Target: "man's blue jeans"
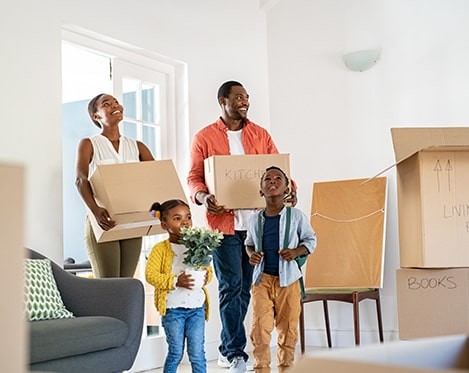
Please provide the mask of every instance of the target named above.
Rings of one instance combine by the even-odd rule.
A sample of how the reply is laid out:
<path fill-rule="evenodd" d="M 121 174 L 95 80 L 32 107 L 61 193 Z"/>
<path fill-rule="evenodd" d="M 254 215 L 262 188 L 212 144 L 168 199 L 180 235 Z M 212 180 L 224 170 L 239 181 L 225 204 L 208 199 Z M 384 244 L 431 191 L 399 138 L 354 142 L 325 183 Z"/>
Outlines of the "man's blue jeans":
<path fill-rule="evenodd" d="M 187 350 L 193 373 L 206 373 L 206 362 L 204 346 L 205 320 L 205 314 L 204 307 L 198 308 L 174 308 L 166 310 L 166 315 L 162 317 L 162 325 L 165 331 L 168 348 L 168 352 L 164 366 L 163 373 L 176 373 L 179 364 L 183 358 L 185 341 L 187 341 Z"/>
<path fill-rule="evenodd" d="M 220 317 L 222 323 L 220 353 L 230 361 L 235 357 L 240 356 L 247 360 L 248 356 L 244 351 L 247 339 L 244 326 L 244 322 L 250 299 L 250 291 L 252 279 L 253 267 L 249 262 L 249 258 L 246 252 L 244 243 L 246 236 L 246 231 L 235 231 L 235 235 L 225 235 L 220 247 L 214 251 L 213 260 L 214 269 L 218 281 Z"/>

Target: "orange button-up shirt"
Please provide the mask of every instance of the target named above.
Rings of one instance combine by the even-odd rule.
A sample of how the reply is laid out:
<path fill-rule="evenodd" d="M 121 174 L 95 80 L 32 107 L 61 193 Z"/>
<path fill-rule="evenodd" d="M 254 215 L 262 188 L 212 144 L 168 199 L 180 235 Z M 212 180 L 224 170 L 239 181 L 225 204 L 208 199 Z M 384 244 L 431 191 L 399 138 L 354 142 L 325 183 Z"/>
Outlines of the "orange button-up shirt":
<path fill-rule="evenodd" d="M 204 166 L 204 160 L 209 157 L 215 155 L 230 155 L 229 141 L 227 134 L 228 129 L 220 117 L 216 122 L 205 127 L 196 133 L 192 142 L 190 168 L 188 178 L 187 177 L 191 198 L 193 202 L 199 204 L 195 198 L 196 192 L 203 192 L 208 193 L 208 189 L 205 183 Z M 242 143 L 244 148 L 245 154 L 278 154 L 278 151 L 268 131 L 262 127 L 246 119 L 242 132 Z M 234 234 L 234 214 L 232 210 L 221 214 L 210 214 L 206 212 L 207 221 L 210 229 L 217 229 L 225 234 Z"/>

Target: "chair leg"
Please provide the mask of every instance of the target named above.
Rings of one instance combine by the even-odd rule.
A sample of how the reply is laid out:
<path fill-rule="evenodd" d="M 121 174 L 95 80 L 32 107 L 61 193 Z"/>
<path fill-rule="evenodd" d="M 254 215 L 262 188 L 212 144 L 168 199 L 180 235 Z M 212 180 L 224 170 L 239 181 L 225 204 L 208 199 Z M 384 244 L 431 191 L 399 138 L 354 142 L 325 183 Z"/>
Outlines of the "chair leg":
<path fill-rule="evenodd" d="M 355 345 L 360 345 L 360 335 L 359 314 L 359 304 L 358 293 L 354 291 L 353 296 L 353 307 L 354 325 L 355 341 Z"/>
<path fill-rule="evenodd" d="M 330 324 L 329 320 L 328 307 L 327 300 L 323 300 L 323 306 L 325 323 L 327 339 L 328 347 L 331 348 L 332 346 L 331 337 Z"/>
<path fill-rule="evenodd" d="M 378 323 L 379 338 L 381 343 L 385 342 L 384 341 L 383 329 L 382 322 L 382 317 L 381 313 L 380 300 L 379 291 L 378 289 L 378 294 L 376 300 L 377 315 Z"/>
<path fill-rule="evenodd" d="M 304 315 L 304 305 L 302 301 L 301 303 L 301 308 L 299 324 L 300 332 L 300 340 L 301 354 L 304 354 L 305 352 L 305 334 Z"/>

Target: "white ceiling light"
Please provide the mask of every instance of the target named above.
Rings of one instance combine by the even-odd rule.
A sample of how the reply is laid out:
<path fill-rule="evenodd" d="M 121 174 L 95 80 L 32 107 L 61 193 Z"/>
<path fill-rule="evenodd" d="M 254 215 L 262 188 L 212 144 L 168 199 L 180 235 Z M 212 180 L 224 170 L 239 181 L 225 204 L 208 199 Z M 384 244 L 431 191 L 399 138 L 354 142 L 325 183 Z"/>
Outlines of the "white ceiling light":
<path fill-rule="evenodd" d="M 362 50 L 345 54 L 343 57 L 344 62 L 348 69 L 353 71 L 360 72 L 367 70 L 376 64 L 380 57 L 381 51 L 378 49 L 371 49 L 369 50 Z"/>

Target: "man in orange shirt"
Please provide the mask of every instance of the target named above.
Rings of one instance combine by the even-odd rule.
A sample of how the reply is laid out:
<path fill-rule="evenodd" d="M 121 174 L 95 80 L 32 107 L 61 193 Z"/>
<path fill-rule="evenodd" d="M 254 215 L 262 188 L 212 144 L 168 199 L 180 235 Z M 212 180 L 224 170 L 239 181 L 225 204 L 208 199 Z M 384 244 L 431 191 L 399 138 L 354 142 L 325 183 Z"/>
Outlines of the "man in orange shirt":
<path fill-rule="evenodd" d="M 205 183 L 204 166 L 204 159 L 214 155 L 273 154 L 277 155 L 278 151 L 269 133 L 265 129 L 247 119 L 249 104 L 249 95 L 241 83 L 234 81 L 227 81 L 218 89 L 218 99 L 222 112 L 217 121 L 201 129 L 194 137 L 191 149 L 191 160 L 188 181 L 192 202 L 205 206 L 207 220 L 211 229 L 217 229 L 225 235 L 220 247 L 214 251 L 213 262 L 218 282 L 220 315 L 222 326 L 218 365 L 230 368 L 229 372 L 245 372 L 248 356 L 245 352 L 246 340 L 244 321 L 250 299 L 250 290 L 253 270 L 245 249 L 247 225 L 254 210 L 227 210 L 217 203 L 216 197 L 209 193 Z M 296 203 L 296 195 L 292 193 L 292 202 Z"/>

